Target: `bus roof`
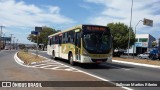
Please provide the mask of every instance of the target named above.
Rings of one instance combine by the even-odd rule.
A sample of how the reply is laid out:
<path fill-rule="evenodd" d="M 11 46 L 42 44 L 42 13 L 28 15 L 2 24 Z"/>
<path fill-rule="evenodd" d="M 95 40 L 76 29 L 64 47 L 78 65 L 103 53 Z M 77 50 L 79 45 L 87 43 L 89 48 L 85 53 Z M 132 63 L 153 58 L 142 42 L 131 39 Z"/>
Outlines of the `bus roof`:
<path fill-rule="evenodd" d="M 80 24 L 82 25 L 78 25 L 74 27 L 70 28 L 60 32 L 58 32 L 54 34 L 47 36 L 49 37 L 54 36 L 65 32 L 69 32 L 68 31 L 77 29 L 82 28 L 82 26 L 88 25 L 90 24 Z M 90 25 L 92 26 L 103 26 L 101 25 Z M 105 27 L 106 27 L 106 26 L 105 25 Z"/>

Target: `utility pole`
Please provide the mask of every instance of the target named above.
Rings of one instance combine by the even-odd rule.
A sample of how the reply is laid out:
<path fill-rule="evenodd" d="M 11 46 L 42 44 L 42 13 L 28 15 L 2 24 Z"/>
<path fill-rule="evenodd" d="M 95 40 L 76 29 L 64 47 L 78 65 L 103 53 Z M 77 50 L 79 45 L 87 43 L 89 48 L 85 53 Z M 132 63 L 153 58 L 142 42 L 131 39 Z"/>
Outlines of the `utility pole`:
<path fill-rule="evenodd" d="M 3 35 L 3 50 L 5 47 L 5 41 L 6 43 L 5 36 L 5 32 Z"/>
<path fill-rule="evenodd" d="M 14 36 L 13 39 L 13 49 L 15 49 L 15 40 L 14 42 L 15 38 Z"/>
<path fill-rule="evenodd" d="M 3 34 L 2 29 L 4 26 L 0 26 L 1 30 L 0 35 L 0 50 L 1 52 L 2 42 L 1 38 L 2 36 L 2 32 Z"/>
<path fill-rule="evenodd" d="M 132 1 L 131 7 L 131 11 L 130 24 L 129 31 L 129 35 L 128 48 L 128 59 L 129 57 L 129 53 L 130 41 L 130 33 L 132 25 L 132 14 L 133 4 L 133 0 Z"/>
<path fill-rule="evenodd" d="M 18 48 L 18 40 L 17 38 L 16 45 L 16 51 Z"/>
<path fill-rule="evenodd" d="M 11 45 L 12 39 L 13 34 L 9 34 L 11 35 L 10 47 L 10 51 L 11 50 L 11 46 L 13 45 Z"/>
<path fill-rule="evenodd" d="M 143 22 L 143 20 L 139 20 L 135 27 L 135 39 L 136 37 L 136 28 L 140 22 Z M 135 42 L 134 41 L 133 52 L 133 58 L 134 60 L 134 55 L 136 52 L 135 46 Z"/>

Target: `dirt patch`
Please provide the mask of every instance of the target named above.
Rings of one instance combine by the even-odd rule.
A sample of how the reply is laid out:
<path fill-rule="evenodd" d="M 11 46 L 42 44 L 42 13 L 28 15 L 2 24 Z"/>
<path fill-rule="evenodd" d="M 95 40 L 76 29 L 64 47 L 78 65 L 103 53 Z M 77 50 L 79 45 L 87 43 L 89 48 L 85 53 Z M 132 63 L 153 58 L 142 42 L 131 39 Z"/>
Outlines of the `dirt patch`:
<path fill-rule="evenodd" d="M 113 57 L 113 60 L 118 60 L 123 61 L 132 62 L 144 64 L 147 64 L 160 66 L 160 61 L 159 60 L 155 60 L 143 59 L 135 59 L 125 58 Z"/>
<path fill-rule="evenodd" d="M 31 64 L 33 62 L 40 62 L 46 60 L 45 58 L 37 56 L 29 52 L 21 51 L 19 51 L 18 54 L 17 54 L 20 59 L 24 61 L 25 64 Z"/>

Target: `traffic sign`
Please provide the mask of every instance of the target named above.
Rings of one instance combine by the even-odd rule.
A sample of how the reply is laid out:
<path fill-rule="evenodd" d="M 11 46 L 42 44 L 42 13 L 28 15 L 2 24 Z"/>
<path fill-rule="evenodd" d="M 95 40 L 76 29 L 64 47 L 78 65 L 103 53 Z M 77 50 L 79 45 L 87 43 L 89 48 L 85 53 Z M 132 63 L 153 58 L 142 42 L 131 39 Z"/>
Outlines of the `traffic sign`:
<path fill-rule="evenodd" d="M 35 31 L 38 32 L 40 32 L 42 29 L 42 27 L 35 27 Z"/>
<path fill-rule="evenodd" d="M 148 19 L 144 18 L 143 25 L 151 26 L 152 28 L 153 24 L 153 20 Z"/>
<path fill-rule="evenodd" d="M 1 40 L 4 41 L 11 41 L 11 37 L 1 37 Z"/>
<path fill-rule="evenodd" d="M 31 30 L 31 34 L 38 35 L 39 33 L 40 32 L 32 31 Z"/>

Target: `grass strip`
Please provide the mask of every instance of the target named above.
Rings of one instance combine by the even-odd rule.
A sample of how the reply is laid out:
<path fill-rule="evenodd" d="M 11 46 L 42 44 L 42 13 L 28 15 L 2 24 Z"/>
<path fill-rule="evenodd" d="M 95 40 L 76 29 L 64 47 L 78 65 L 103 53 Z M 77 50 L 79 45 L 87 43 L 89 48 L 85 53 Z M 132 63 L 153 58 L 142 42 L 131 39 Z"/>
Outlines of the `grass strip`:
<path fill-rule="evenodd" d="M 18 55 L 19 58 L 23 61 L 24 61 L 25 65 L 26 63 L 27 65 L 32 63 L 33 62 L 40 62 L 46 60 L 45 58 L 37 56 L 29 52 L 21 51 L 19 51 L 17 55 Z"/>

